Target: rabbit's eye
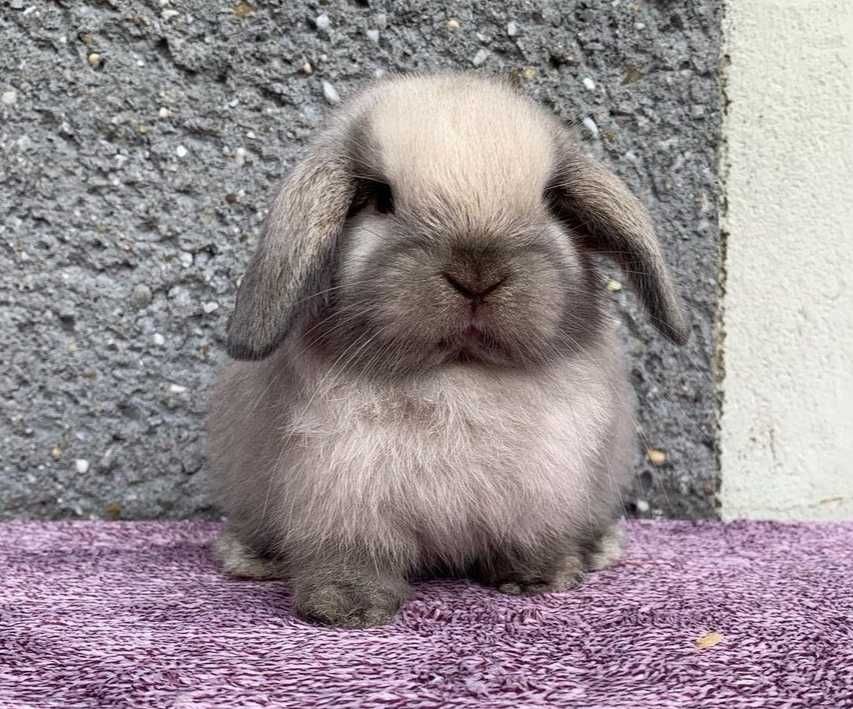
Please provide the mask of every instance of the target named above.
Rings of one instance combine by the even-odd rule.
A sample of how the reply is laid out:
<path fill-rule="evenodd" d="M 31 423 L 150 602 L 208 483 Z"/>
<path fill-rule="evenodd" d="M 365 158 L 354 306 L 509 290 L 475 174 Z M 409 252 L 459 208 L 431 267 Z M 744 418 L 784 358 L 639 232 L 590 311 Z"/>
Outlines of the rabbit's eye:
<path fill-rule="evenodd" d="M 394 213 L 394 205 L 393 194 L 390 185 L 374 181 L 371 185 L 371 196 L 376 209 L 380 213 L 385 214 Z"/>
<path fill-rule="evenodd" d="M 372 180 L 365 180 L 359 184 L 348 213 L 347 217 L 353 217 L 371 204 L 379 214 L 390 214 L 394 213 L 394 205 L 393 194 L 390 185 L 383 182 Z"/>

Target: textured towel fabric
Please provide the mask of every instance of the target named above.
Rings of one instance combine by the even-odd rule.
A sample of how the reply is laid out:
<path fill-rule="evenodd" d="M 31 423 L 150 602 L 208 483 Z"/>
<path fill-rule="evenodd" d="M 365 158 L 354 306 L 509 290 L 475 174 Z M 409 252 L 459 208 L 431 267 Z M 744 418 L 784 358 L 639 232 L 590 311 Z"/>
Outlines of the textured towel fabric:
<path fill-rule="evenodd" d="M 630 524 L 628 555 L 618 567 L 592 575 L 579 591 L 515 599 L 464 581 L 420 583 L 392 626 L 359 632 L 317 628 L 293 618 L 286 583 L 227 580 L 216 572 L 207 545 L 218 527 L 212 523 L 67 523 L 14 523 L 0 526 L 0 707 L 239 707 L 286 706 L 527 707 L 542 706 L 626 709 L 681 707 L 853 707 L 853 523 L 820 525 L 736 524 L 669 522 Z"/>

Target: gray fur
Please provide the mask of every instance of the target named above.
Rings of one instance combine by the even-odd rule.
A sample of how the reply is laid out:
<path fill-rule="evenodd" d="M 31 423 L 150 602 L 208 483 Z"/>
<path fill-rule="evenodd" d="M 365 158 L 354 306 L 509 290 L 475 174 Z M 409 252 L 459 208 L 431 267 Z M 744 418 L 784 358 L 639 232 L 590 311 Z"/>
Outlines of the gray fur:
<path fill-rule="evenodd" d="M 228 353 L 238 359 L 256 359 L 266 357 L 283 339 L 295 313 L 295 306 L 307 288 L 319 290 L 328 285 L 322 278 L 328 270 L 328 243 L 333 244 L 341 230 L 354 193 L 354 186 L 341 156 L 335 154 L 330 146 L 316 146 L 313 153 L 293 171 L 273 204 L 265 226 L 261 244 L 255 253 L 241 282 L 237 296 L 235 309 L 229 322 Z"/>
<path fill-rule="evenodd" d="M 375 87 L 354 102 L 282 190 L 238 298 L 229 333 L 230 353 L 243 358 L 224 367 L 213 394 L 209 420 L 210 457 L 215 491 L 230 520 L 217 552 L 226 570 L 241 575 L 290 577 L 299 614 L 317 621 L 351 627 L 386 622 L 405 598 L 408 579 L 437 569 L 472 575 L 509 593 L 565 590 L 579 583 L 585 568 L 599 568 L 616 561 L 615 531 L 634 444 L 633 397 L 612 321 L 601 302 L 599 278 L 589 257 L 591 237 L 635 253 L 647 270 L 642 286 L 657 317 L 668 318 L 670 335 L 681 332 L 678 307 L 646 215 L 620 182 L 581 158 L 548 116 L 501 83 L 465 76 L 398 78 Z"/>
<path fill-rule="evenodd" d="M 620 179 L 566 145 L 551 192 L 555 209 L 562 219 L 574 226 L 578 233 L 585 237 L 590 248 L 613 257 L 621 266 L 637 290 L 656 327 L 676 344 L 684 344 L 688 336 L 688 327 L 681 309 L 647 211 Z"/>

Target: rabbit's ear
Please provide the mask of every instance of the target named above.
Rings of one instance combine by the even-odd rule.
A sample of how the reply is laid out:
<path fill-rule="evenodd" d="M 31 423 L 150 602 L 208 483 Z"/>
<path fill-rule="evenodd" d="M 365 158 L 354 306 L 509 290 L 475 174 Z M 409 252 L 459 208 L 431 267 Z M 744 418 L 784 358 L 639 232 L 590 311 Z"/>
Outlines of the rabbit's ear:
<path fill-rule="evenodd" d="M 578 235 L 589 249 L 615 259 L 638 292 L 657 329 L 678 345 L 687 341 L 688 328 L 648 212 L 622 181 L 597 163 L 581 155 L 576 148 L 565 144 L 559 162 L 559 167 L 547 191 L 547 198 L 559 218 Z"/>
<path fill-rule="evenodd" d="M 336 241 L 341 232 L 355 192 L 355 181 L 344 141 L 326 136 L 290 174 L 273 203 L 264 225 L 262 236 L 238 290 L 235 309 L 228 323 L 227 351 L 234 359 L 261 360 L 272 353 L 296 321 L 316 307 L 322 292 L 329 287 Z"/>

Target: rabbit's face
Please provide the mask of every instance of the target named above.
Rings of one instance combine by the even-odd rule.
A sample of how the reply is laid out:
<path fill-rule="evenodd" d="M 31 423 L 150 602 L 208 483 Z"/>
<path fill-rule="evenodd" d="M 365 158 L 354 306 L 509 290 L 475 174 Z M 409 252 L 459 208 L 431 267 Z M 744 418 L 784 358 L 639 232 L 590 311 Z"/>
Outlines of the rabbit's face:
<path fill-rule="evenodd" d="M 520 101 L 517 110 L 497 117 L 490 112 L 488 95 L 464 96 L 433 106 L 425 117 L 409 91 L 389 95 L 366 119 L 352 159 L 363 167 L 356 172 L 377 178 L 361 182 L 351 215 L 338 244 L 336 279 L 330 300 L 335 308 L 324 329 L 340 353 L 350 346 L 353 361 L 371 362 L 383 370 L 473 361 L 506 366 L 534 364 L 576 347 L 597 324 L 597 300 L 591 287 L 592 270 L 568 232 L 550 213 L 546 192 L 555 171 L 556 148 L 549 124 Z M 371 146 L 359 155 L 358 146 Z"/>
<path fill-rule="evenodd" d="M 323 340 L 354 363 L 368 363 L 383 371 L 439 366 L 450 363 L 479 362 L 503 366 L 529 366 L 579 347 L 595 328 L 599 314 L 592 287 L 593 271 L 564 228 L 553 221 L 543 200 L 536 210 L 496 216 L 481 223 L 447 205 L 434 219 L 423 219 L 424 213 L 399 207 L 384 213 L 372 205 L 351 221 L 341 239 L 337 282 L 331 292 L 331 311 L 323 315 Z"/>

